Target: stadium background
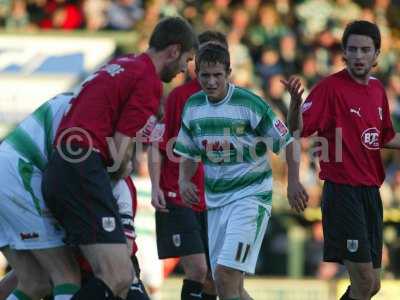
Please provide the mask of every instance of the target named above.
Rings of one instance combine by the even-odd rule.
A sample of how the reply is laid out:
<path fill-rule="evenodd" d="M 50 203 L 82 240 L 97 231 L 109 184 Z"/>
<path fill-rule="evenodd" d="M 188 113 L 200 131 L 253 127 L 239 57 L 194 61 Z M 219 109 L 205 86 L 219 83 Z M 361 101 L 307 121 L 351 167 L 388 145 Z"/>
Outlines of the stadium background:
<path fill-rule="evenodd" d="M 283 0 L 267 1 L 253 0 L 233 1 L 225 0 L 203 1 L 156 0 L 152 1 L 116 0 L 0 0 L 0 137 L 4 136 L 14 124 L 36 108 L 39 104 L 60 92 L 71 90 L 90 73 L 111 57 L 128 52 L 139 52 L 145 50 L 148 37 L 157 21 L 164 16 L 181 14 L 190 21 L 198 32 L 210 29 L 219 30 L 227 34 L 233 67 L 232 82 L 248 88 L 265 97 L 277 114 L 285 118 L 289 98 L 279 80 L 292 74 L 299 75 L 308 91 L 320 78 L 343 68 L 340 45 L 340 37 L 346 23 L 358 18 L 376 22 L 382 31 L 382 48 L 375 74 L 385 85 L 396 130 L 400 129 L 400 0 L 335 0 Z M 274 185 L 273 213 L 257 266 L 258 277 L 247 282 L 256 299 L 333 299 L 347 284 L 340 279 L 347 276 L 340 266 L 321 262 L 323 239 L 320 218 L 321 183 L 318 179 L 318 164 L 312 152 L 313 142 L 308 140 L 302 142 L 301 178 L 310 196 L 309 207 L 303 215 L 294 214 L 288 208 L 286 198 L 286 175 L 283 162 L 279 157 L 271 157 L 275 181 Z M 400 299 L 400 258 L 400 152 L 384 150 L 382 154 L 386 169 L 386 180 L 381 189 L 385 212 L 383 267 L 383 290 L 375 299 Z M 174 277 L 163 284 L 163 299 L 178 299 L 180 281 Z M 141 153 L 136 166 L 136 175 L 146 179 L 145 156 Z M 180 76 L 165 88 L 165 93 L 186 79 Z M 148 197 L 143 196 L 142 201 L 148 201 Z M 144 190 L 151 188 L 145 184 Z M 179 269 L 174 272 L 179 276 Z"/>

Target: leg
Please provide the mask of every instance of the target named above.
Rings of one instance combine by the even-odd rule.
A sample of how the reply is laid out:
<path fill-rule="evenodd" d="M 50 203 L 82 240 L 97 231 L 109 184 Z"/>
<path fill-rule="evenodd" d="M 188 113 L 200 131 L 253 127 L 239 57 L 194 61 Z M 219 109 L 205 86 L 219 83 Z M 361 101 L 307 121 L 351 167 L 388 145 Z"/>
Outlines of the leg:
<path fill-rule="evenodd" d="M 240 291 L 243 284 L 243 272 L 227 267 L 221 265 L 217 265 L 215 272 L 215 282 L 218 294 L 221 300 L 236 299 L 240 299 Z"/>
<path fill-rule="evenodd" d="M 243 300 L 253 300 L 253 299 L 244 288 L 244 280 L 242 280 L 242 284 L 240 288 L 240 299 Z"/>
<path fill-rule="evenodd" d="M 371 297 L 375 296 L 379 291 L 381 287 L 381 269 L 379 268 L 375 268 L 374 271 L 374 283 L 371 294 Z"/>
<path fill-rule="evenodd" d="M 211 275 L 211 274 L 210 270 L 207 274 L 207 276 L 203 286 L 203 295 L 202 299 L 205 300 L 216 300 L 217 294 L 217 293 L 214 281 Z"/>
<path fill-rule="evenodd" d="M 205 280 L 207 275 L 208 269 L 206 261 L 206 258 L 204 253 L 200 253 L 202 254 L 195 254 L 181 257 L 181 262 L 185 275 L 185 279 L 187 279 L 198 282 L 203 283 L 204 283 Z"/>
<path fill-rule="evenodd" d="M 18 281 L 14 270 L 12 270 L 6 274 L 2 279 L 0 282 L 0 300 L 4 300 L 11 294 L 13 290 L 17 288 Z"/>
<path fill-rule="evenodd" d="M 81 280 L 79 267 L 77 262 L 71 250 L 64 246 L 65 247 L 59 247 L 47 249 L 36 250 L 32 250 L 33 255 L 50 277 L 54 286 L 57 286 L 63 284 L 71 284 L 75 285 L 79 287 Z"/>
<path fill-rule="evenodd" d="M 202 294 L 203 286 L 207 273 L 207 266 L 205 256 L 204 254 L 194 254 L 181 257 L 181 263 L 184 270 L 185 276 L 181 292 L 181 300 L 189 300 L 194 299 L 199 297 L 197 296 Z"/>
<path fill-rule="evenodd" d="M 95 244 L 93 245 L 86 245 L 80 247 L 84 256 L 89 262 L 92 267 L 95 277 L 102 280 L 111 290 L 116 295 L 121 295 L 125 296 L 130 286 L 134 279 L 134 269 L 130 260 L 126 244 Z"/>
<path fill-rule="evenodd" d="M 368 300 L 371 298 L 373 290 L 377 291 L 377 286 L 375 286 L 376 277 L 376 273 L 373 268 L 372 263 L 357 263 L 346 260 L 344 262 L 349 273 L 351 285 L 350 290 L 349 296 L 353 299 Z"/>
<path fill-rule="evenodd" d="M 17 289 L 29 297 L 33 299 L 40 299 L 45 296 L 51 292 L 50 278 L 45 271 L 40 265 L 30 251 L 26 250 L 13 250 L 7 247 L 3 249 L 3 253 L 14 270 L 15 274 L 18 279 Z"/>

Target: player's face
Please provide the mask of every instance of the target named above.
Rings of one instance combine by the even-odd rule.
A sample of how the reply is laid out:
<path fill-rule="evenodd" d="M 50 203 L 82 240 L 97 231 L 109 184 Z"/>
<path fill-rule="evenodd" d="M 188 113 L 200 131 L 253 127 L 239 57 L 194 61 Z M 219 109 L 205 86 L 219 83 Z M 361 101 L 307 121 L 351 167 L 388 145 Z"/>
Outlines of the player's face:
<path fill-rule="evenodd" d="M 369 36 L 353 34 L 349 36 L 347 44 L 344 50 L 344 56 L 347 62 L 347 67 L 352 76 L 357 79 L 364 80 L 367 78 L 371 70 L 375 63 L 379 53 L 375 48 L 373 41 Z"/>
<path fill-rule="evenodd" d="M 178 58 L 167 64 L 166 65 L 161 72 L 160 76 L 162 81 L 165 82 L 169 82 L 178 74 L 186 71 L 188 62 L 192 60 L 193 60 L 194 55 L 194 51 L 193 50 L 182 53 Z"/>
<path fill-rule="evenodd" d="M 200 84 L 203 90 L 207 95 L 209 100 L 212 101 L 217 102 L 221 100 L 227 95 L 230 71 L 231 70 L 227 71 L 225 65 L 218 63 L 209 63 L 205 62 L 200 64 L 199 68 L 197 71 L 197 76 Z"/>

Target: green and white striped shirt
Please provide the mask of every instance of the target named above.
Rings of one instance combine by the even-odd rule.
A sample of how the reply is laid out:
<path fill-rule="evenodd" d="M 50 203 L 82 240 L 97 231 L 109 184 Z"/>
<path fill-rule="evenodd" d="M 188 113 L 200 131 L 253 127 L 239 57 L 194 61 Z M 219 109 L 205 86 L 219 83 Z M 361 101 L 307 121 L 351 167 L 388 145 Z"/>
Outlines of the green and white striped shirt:
<path fill-rule="evenodd" d="M 72 98 L 72 94 L 61 94 L 43 104 L 30 115 L 26 118 L 12 131 L 8 134 L 0 146 L 0 151 L 4 152 L 13 153 L 28 162 L 41 171 L 43 171 L 47 165 L 49 156 L 53 150 L 53 144 L 56 132 L 63 116 L 70 106 L 70 102 Z"/>
<path fill-rule="evenodd" d="M 270 205 L 272 197 L 272 171 L 266 154 L 269 149 L 277 153 L 293 140 L 283 122 L 278 119 L 269 106 L 263 99 L 245 89 L 230 84 L 226 97 L 217 103 L 213 103 L 209 101 L 206 94 L 202 91 L 190 97 L 186 104 L 183 112 L 181 128 L 174 149 L 176 153 L 187 158 L 200 160 L 204 163 L 206 200 L 209 209 L 223 206 L 231 202 L 251 197 L 265 205 Z"/>

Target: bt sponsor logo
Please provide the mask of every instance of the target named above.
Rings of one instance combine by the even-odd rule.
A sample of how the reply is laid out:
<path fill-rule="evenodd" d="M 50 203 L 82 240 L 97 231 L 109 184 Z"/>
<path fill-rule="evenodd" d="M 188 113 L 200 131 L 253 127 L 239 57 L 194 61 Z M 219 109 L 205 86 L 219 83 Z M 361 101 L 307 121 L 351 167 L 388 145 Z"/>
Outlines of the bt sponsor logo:
<path fill-rule="evenodd" d="M 378 129 L 374 127 L 373 128 L 369 128 L 365 130 L 362 134 L 361 139 L 362 144 L 368 149 L 373 150 L 379 150 L 380 148 L 379 137 L 380 133 Z"/>

